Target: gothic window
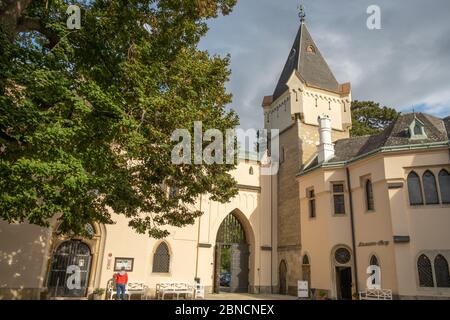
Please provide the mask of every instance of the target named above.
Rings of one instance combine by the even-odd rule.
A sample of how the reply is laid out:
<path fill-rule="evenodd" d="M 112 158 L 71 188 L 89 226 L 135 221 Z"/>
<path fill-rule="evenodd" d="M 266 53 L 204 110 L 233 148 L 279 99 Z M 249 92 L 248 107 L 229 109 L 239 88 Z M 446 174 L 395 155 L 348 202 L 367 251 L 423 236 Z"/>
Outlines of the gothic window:
<path fill-rule="evenodd" d="M 87 233 L 91 236 L 94 236 L 95 234 L 95 229 L 92 224 L 89 223 L 85 225 L 85 229 Z"/>
<path fill-rule="evenodd" d="M 444 169 L 440 171 L 439 176 L 439 182 L 441 195 L 441 199 L 443 204 L 450 204 L 450 176 L 449 172 Z"/>
<path fill-rule="evenodd" d="M 170 256 L 169 249 L 166 243 L 162 242 L 163 243 L 160 243 L 155 252 L 153 258 L 153 273 L 167 273 L 169 272 L 170 260 Z"/>
<path fill-rule="evenodd" d="M 444 256 L 440 255 L 438 255 L 435 259 L 434 263 L 436 282 L 437 287 L 443 287 L 447 288 L 450 287 L 450 279 L 449 268 L 448 263 Z"/>
<path fill-rule="evenodd" d="M 379 266 L 379 262 L 377 257 L 374 255 L 372 255 L 370 259 L 370 265 L 373 266 Z"/>
<path fill-rule="evenodd" d="M 312 189 L 308 191 L 308 195 L 309 201 L 308 199 L 309 205 L 309 214 L 310 218 L 315 218 L 316 216 L 316 206 L 314 189 Z"/>
<path fill-rule="evenodd" d="M 309 257 L 305 254 L 303 257 L 302 264 L 302 270 L 303 280 L 308 282 L 310 287 L 311 277 L 311 269 Z"/>
<path fill-rule="evenodd" d="M 250 167 L 249 171 L 249 175 L 253 175 L 254 173 L 253 167 Z"/>
<path fill-rule="evenodd" d="M 373 189 L 371 180 L 367 179 L 365 188 L 366 194 L 366 201 L 367 211 L 374 211 L 374 202 Z"/>
<path fill-rule="evenodd" d="M 435 177 L 433 173 L 427 170 L 424 174 L 423 177 L 423 181 L 425 200 L 426 204 L 438 204 L 439 202 L 438 194 L 437 190 L 436 181 Z"/>
<path fill-rule="evenodd" d="M 310 265 L 309 257 L 305 254 L 303 257 L 302 264 L 305 265 Z"/>
<path fill-rule="evenodd" d="M 422 254 L 418 259 L 417 263 L 417 267 L 419 276 L 419 283 L 420 287 L 434 287 L 434 283 L 433 279 L 431 263 L 429 259 L 426 255 Z"/>
<path fill-rule="evenodd" d="M 333 184 L 333 196 L 334 208 L 334 212 L 336 215 L 340 215 L 345 214 L 345 206 L 344 189 L 344 185 L 342 184 Z"/>
<path fill-rule="evenodd" d="M 423 198 L 420 180 L 419 176 L 413 171 L 408 176 L 407 180 L 409 196 L 410 205 L 414 206 L 415 205 L 422 205 L 423 203 Z"/>

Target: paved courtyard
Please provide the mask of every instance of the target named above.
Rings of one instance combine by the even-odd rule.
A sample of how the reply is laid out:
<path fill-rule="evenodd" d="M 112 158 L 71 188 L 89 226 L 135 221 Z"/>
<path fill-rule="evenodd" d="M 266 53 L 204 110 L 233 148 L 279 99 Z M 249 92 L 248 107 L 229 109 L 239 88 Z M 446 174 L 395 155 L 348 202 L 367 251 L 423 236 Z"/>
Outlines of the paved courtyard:
<path fill-rule="evenodd" d="M 296 297 L 283 295 L 273 294 L 258 294 L 236 293 L 222 293 L 220 294 L 208 294 L 205 296 L 205 300 L 297 300 L 298 298 Z"/>

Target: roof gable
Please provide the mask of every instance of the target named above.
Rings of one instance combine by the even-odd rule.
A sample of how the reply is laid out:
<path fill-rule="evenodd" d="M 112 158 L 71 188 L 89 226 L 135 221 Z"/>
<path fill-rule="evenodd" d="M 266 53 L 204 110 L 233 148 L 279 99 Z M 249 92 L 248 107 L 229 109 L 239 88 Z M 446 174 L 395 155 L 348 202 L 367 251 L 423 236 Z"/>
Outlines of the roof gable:
<path fill-rule="evenodd" d="M 282 72 L 279 79 L 272 98 L 275 100 L 288 90 L 287 83 L 289 79 L 294 72 L 298 73 L 301 79 L 310 85 L 324 89 L 334 91 L 339 91 L 339 84 L 333 74 L 311 36 L 305 24 L 302 23 L 298 31 L 292 47 Z"/>

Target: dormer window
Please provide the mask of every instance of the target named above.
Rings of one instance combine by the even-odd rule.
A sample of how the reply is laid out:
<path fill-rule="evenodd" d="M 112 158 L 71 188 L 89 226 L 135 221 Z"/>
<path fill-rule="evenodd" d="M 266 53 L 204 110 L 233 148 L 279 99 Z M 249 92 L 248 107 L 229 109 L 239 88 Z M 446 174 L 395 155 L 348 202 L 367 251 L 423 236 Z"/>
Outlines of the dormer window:
<path fill-rule="evenodd" d="M 410 139 L 426 139 L 427 137 L 426 133 L 425 132 L 425 126 L 423 122 L 419 120 L 415 115 L 414 118 L 414 119 L 410 125 L 409 128 Z"/>

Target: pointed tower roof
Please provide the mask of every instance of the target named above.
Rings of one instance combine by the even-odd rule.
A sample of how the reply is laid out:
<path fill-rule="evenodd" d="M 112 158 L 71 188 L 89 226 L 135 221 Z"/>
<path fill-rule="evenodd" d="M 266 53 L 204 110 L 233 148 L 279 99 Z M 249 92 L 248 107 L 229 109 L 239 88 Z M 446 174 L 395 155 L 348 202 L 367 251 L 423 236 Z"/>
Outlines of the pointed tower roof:
<path fill-rule="evenodd" d="M 294 71 L 296 71 L 300 78 L 308 84 L 317 87 L 328 90 L 335 91 L 339 91 L 339 84 L 316 45 L 309 32 L 304 21 L 302 21 L 290 53 L 282 72 L 273 95 L 273 100 L 275 100 L 281 96 L 288 88 L 286 84 Z"/>

